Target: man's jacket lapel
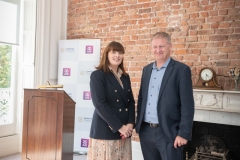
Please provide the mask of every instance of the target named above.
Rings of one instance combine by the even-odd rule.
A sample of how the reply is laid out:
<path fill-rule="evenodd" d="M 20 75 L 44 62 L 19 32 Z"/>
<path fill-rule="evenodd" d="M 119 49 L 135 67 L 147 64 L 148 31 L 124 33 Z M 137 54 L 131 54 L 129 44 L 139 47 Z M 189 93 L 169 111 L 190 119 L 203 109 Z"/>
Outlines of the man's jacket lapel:
<path fill-rule="evenodd" d="M 174 68 L 174 63 L 175 63 L 173 59 L 171 59 L 165 71 L 162 81 L 160 90 L 158 99 L 158 103 L 161 97 L 167 82 Z"/>
<path fill-rule="evenodd" d="M 141 86 L 145 87 L 141 90 L 143 91 L 142 93 L 142 97 L 145 98 L 141 101 L 145 103 L 142 103 L 142 107 L 144 112 L 145 110 L 147 101 L 148 93 L 148 89 L 150 81 L 150 79 L 152 71 L 152 68 L 153 62 L 152 65 L 150 65 L 146 68 L 144 72 L 143 77 L 145 80 L 144 79 L 144 84 Z"/>

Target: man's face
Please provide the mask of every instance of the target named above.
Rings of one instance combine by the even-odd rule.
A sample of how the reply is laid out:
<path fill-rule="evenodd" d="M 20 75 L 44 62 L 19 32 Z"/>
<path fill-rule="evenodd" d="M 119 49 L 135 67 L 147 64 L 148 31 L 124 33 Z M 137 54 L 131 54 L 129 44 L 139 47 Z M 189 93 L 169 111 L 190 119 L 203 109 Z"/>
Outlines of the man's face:
<path fill-rule="evenodd" d="M 162 38 L 154 38 L 152 41 L 152 52 L 154 55 L 154 57 L 157 62 L 161 62 L 163 63 L 170 57 L 170 53 L 171 51 L 172 45 L 171 43 L 166 40 L 168 39 Z"/>

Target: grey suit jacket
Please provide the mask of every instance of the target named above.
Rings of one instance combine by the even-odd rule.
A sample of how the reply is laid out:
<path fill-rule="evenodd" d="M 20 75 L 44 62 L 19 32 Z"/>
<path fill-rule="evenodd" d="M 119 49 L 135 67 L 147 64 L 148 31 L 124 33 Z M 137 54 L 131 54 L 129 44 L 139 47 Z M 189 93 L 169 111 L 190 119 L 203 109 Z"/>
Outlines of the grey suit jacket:
<path fill-rule="evenodd" d="M 159 94 L 157 106 L 159 124 L 165 138 L 167 142 L 174 142 L 177 135 L 178 135 L 188 140 L 191 140 L 192 126 L 193 122 L 194 110 L 194 104 L 192 83 L 191 76 L 191 72 L 190 68 L 186 65 L 180 62 L 171 59 L 166 69 L 162 82 Z M 148 92 L 148 88 L 151 74 L 152 70 L 153 63 L 152 63 L 143 68 L 143 70 L 140 89 L 138 99 L 137 110 L 137 114 L 136 131 L 139 133 L 144 116 L 144 111 L 145 113 Z"/>

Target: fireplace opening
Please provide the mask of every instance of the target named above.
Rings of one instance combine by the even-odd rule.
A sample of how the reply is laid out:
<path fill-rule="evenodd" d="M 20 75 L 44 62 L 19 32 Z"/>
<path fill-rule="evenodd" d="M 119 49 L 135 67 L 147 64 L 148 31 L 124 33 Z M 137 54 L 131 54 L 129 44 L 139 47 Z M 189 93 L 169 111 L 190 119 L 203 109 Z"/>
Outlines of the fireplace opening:
<path fill-rule="evenodd" d="M 229 156 L 228 154 L 229 150 L 227 149 L 225 144 L 220 138 L 209 135 L 206 135 L 200 139 L 202 139 L 202 142 L 200 146 L 196 148 L 196 152 L 195 153 L 190 160 L 229 160 Z"/>
<path fill-rule="evenodd" d="M 184 148 L 184 159 L 188 160 L 240 160 L 240 126 L 227 125 L 211 123 L 201 122 L 194 121 L 193 126 L 192 137 L 192 141 L 189 141 L 187 145 Z"/>

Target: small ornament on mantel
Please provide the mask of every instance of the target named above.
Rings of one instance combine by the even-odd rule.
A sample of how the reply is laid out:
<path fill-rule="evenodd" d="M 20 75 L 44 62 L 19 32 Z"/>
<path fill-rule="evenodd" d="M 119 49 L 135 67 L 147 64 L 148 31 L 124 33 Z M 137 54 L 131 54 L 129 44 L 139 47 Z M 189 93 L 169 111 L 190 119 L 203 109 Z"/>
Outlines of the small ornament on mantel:
<path fill-rule="evenodd" d="M 239 79 L 240 71 L 239 69 L 235 67 L 234 69 L 230 69 L 230 71 L 228 73 L 232 80 L 233 79 L 235 83 L 235 86 L 234 91 L 239 91 L 239 86 L 238 88 L 239 84 L 239 81 L 240 77 Z"/>
<path fill-rule="evenodd" d="M 216 76 L 217 76 L 214 70 L 212 69 L 214 68 L 209 67 L 205 67 L 201 69 L 199 73 L 199 79 L 197 83 L 198 84 L 193 85 L 193 88 L 196 89 L 214 90 L 221 90 L 223 89 L 222 86 L 218 85 L 216 80 Z"/>

